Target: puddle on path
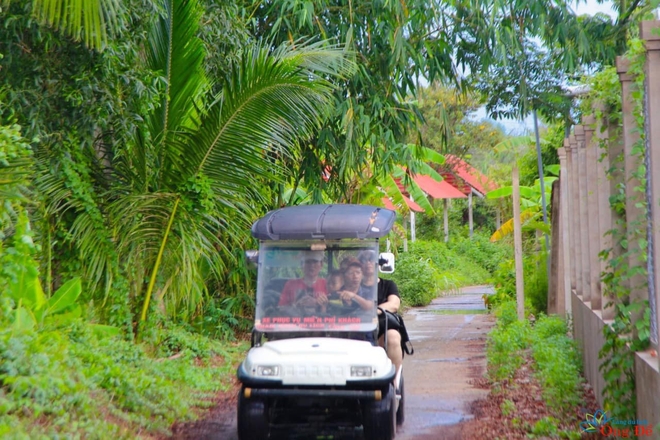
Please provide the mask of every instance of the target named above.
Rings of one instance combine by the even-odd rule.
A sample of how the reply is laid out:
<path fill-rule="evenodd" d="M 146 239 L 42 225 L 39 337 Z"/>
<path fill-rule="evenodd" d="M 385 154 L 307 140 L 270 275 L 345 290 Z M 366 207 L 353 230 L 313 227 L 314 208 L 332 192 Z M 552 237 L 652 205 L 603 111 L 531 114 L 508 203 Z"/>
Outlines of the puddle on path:
<path fill-rule="evenodd" d="M 407 396 L 406 411 L 406 420 L 396 438 L 405 440 L 414 439 L 430 432 L 439 427 L 449 427 L 473 418 L 473 416 L 464 410 L 462 402 L 450 399 L 438 399 L 433 396 L 419 396 L 412 395 Z"/>
<path fill-rule="evenodd" d="M 432 309 L 424 312 L 442 315 L 464 315 L 481 314 L 485 314 L 489 313 L 487 309 Z"/>
<path fill-rule="evenodd" d="M 469 360 L 471 359 L 465 358 L 461 358 L 455 357 L 457 358 L 443 358 L 429 359 L 421 360 L 419 361 L 432 362 L 464 362 Z"/>

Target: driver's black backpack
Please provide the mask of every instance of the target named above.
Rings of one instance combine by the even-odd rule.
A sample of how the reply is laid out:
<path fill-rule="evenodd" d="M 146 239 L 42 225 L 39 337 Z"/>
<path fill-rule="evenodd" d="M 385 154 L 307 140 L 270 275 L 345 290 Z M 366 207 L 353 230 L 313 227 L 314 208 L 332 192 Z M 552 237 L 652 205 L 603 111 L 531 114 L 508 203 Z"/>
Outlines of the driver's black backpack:
<path fill-rule="evenodd" d="M 404 353 L 410 355 L 414 355 L 414 349 L 405 326 L 403 318 L 401 315 L 387 311 L 383 311 L 385 312 L 379 315 L 379 326 L 383 327 L 385 330 L 390 329 L 398 330 L 401 336 L 401 347 Z M 387 322 L 385 322 L 385 316 L 387 316 Z"/>

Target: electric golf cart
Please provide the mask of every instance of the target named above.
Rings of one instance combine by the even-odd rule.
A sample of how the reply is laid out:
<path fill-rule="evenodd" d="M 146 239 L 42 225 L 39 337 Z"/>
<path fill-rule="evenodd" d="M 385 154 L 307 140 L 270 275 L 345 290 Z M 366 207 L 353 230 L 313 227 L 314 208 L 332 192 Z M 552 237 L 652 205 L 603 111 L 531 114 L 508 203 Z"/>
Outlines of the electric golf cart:
<path fill-rule="evenodd" d="M 270 212 L 253 224 L 252 235 L 260 241 L 259 251 L 251 255 L 258 268 L 258 276 L 252 346 L 236 372 L 242 385 L 238 398 L 238 435 L 241 440 L 277 438 L 316 438 L 320 436 L 362 435 L 366 440 L 388 440 L 394 438 L 397 425 L 404 421 L 402 368 L 396 371 L 385 350 L 377 344 L 378 330 L 377 283 L 370 287 L 360 286 L 352 300 L 336 295 L 332 277 L 357 272 L 355 261 L 367 253 L 377 257 L 365 271 L 393 272 L 395 259 L 390 253 L 379 254 L 378 240 L 388 234 L 395 220 L 394 211 L 372 206 L 339 204 L 288 207 Z M 356 279 L 352 279 L 344 278 L 347 286 Z"/>

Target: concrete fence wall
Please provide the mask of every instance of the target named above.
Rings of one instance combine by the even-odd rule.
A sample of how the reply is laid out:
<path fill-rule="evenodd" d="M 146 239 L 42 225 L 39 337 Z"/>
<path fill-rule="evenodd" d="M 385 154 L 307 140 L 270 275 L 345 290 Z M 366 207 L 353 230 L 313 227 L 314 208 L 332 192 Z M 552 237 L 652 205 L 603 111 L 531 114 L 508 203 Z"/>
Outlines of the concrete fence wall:
<path fill-rule="evenodd" d="M 622 120 L 614 124 L 604 113 L 605 108 L 595 107 L 593 115 L 585 116 L 565 140 L 564 147 L 559 149 L 560 170 L 559 197 L 559 207 L 552 208 L 559 221 L 553 221 L 553 251 L 559 254 L 552 266 L 549 310 L 573 316 L 574 336 L 581 349 L 586 378 L 594 390 L 597 398 L 602 406 L 605 382 L 599 368 L 600 364 L 599 353 L 604 343 L 603 329 L 613 321 L 616 298 L 611 298 L 602 276 L 616 266 L 616 261 L 624 261 L 634 274 L 624 279 L 624 289 L 632 299 L 648 300 L 651 310 L 651 349 L 634 354 L 638 418 L 654 425 L 660 424 L 660 362 L 657 355 L 660 320 L 658 309 L 660 302 L 660 21 L 644 21 L 641 26 L 641 38 L 645 41 L 646 55 L 644 86 L 644 130 L 642 134 L 634 121 L 640 110 L 635 108 L 633 96 L 638 92 L 636 78 L 630 73 L 630 62 L 623 58 L 617 59 L 617 69 L 621 85 Z M 619 214 L 610 207 L 610 198 L 624 190 L 625 214 Z M 641 258 L 644 239 L 648 242 L 647 259 Z M 609 249 L 609 261 L 603 260 L 598 254 Z M 641 165 L 646 165 L 646 177 L 638 174 Z M 642 318 L 634 315 L 634 321 Z"/>

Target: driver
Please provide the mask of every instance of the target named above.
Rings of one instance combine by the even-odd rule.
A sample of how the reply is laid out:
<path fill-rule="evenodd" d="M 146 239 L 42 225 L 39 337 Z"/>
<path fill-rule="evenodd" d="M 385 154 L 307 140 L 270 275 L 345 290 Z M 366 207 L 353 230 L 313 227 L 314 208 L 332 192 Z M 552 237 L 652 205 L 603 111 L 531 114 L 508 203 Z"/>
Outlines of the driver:
<path fill-rule="evenodd" d="M 383 321 L 383 324 L 379 324 L 379 333 L 378 337 L 379 345 L 384 346 L 384 321 L 382 315 L 381 309 L 386 310 L 392 313 L 397 313 L 401 302 L 398 288 L 395 282 L 391 280 L 382 279 L 376 275 L 376 268 L 377 256 L 375 252 L 371 250 L 364 250 L 358 255 L 358 259 L 362 264 L 363 273 L 362 284 L 363 287 L 373 287 L 377 282 L 378 288 L 378 305 L 379 323 Z M 398 330 L 393 328 L 389 327 L 387 333 L 387 354 L 394 365 L 397 371 L 402 364 L 403 356 L 401 344 L 401 336 Z"/>
<path fill-rule="evenodd" d="M 305 309 L 315 309 L 311 311 L 325 312 L 326 307 L 328 302 L 326 280 L 319 276 L 322 266 L 324 258 L 324 251 L 303 251 L 301 258 L 303 277 L 299 279 L 294 279 L 287 281 L 283 288 L 279 301 L 278 306 L 294 306 Z"/>

